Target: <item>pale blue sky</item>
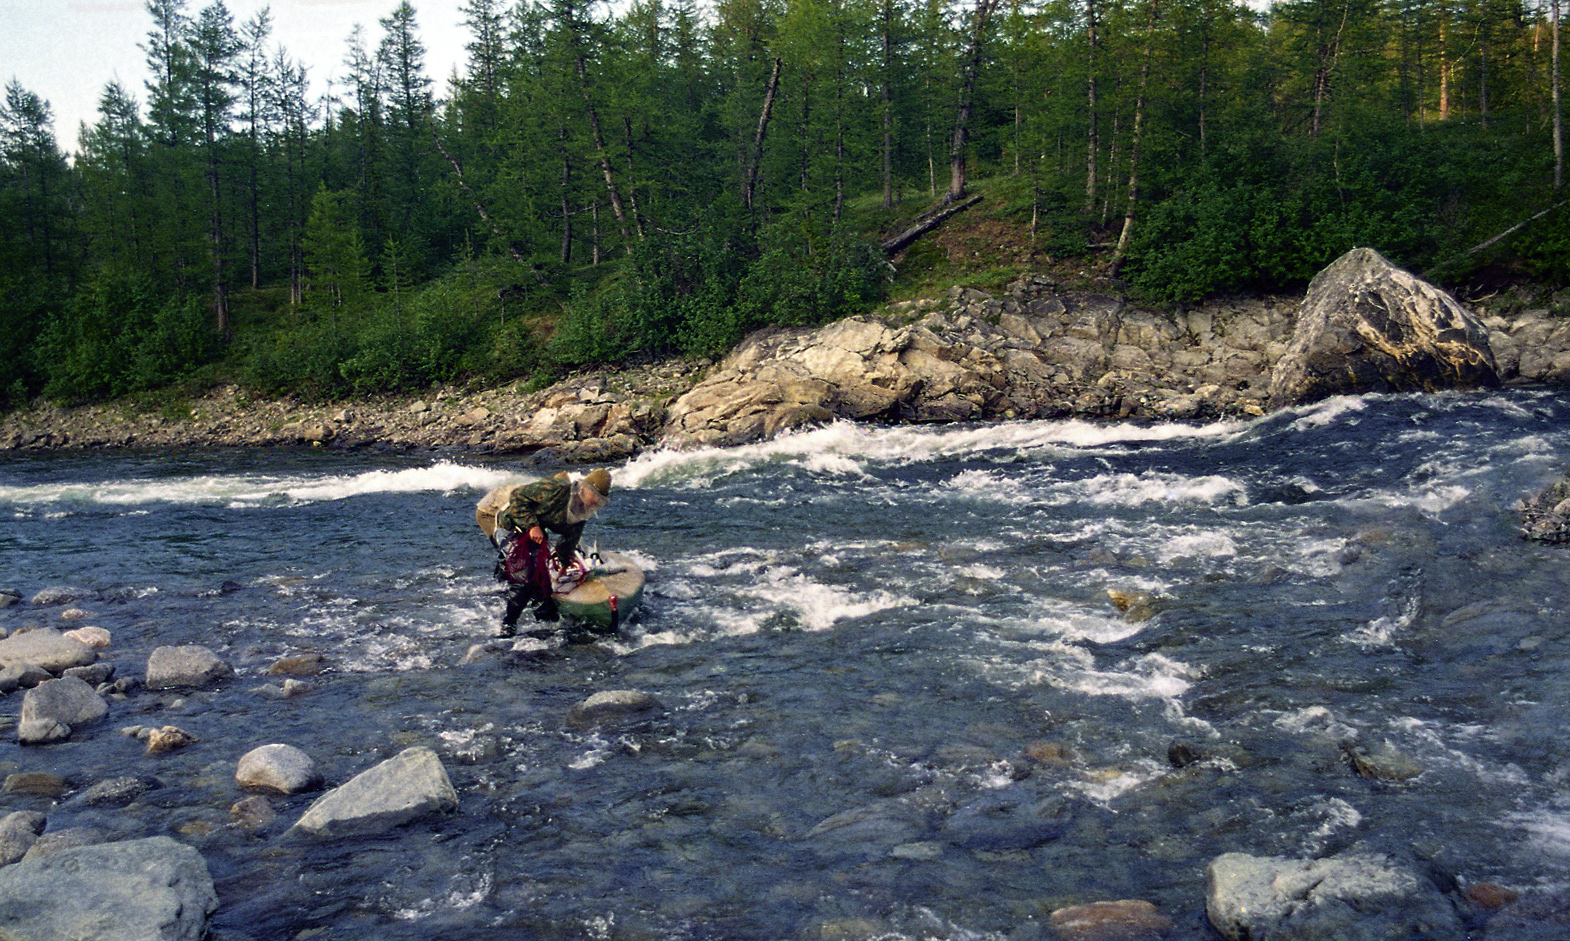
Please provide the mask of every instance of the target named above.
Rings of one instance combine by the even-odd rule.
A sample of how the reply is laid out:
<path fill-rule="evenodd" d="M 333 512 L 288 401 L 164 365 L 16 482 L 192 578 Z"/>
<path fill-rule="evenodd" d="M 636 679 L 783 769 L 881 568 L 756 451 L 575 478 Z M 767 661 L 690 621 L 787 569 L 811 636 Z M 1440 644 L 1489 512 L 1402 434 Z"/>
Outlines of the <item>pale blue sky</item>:
<path fill-rule="evenodd" d="M 107 82 L 117 80 L 145 107 L 146 56 L 141 48 L 153 23 L 142 0 L 0 0 L 0 86 L 16 80 L 52 105 L 57 142 L 67 153 L 75 151 L 80 123 L 97 123 L 97 103 Z M 390 14 L 399 0 L 224 0 L 238 29 L 264 7 L 272 9 L 272 44 L 285 46 L 290 56 L 308 67 L 314 97 L 326 93 L 328 79 L 342 79 L 348 39 L 357 23 L 364 26 L 367 46 L 373 52 L 383 33 L 378 22 Z M 452 72 L 466 60 L 467 31 L 462 24 L 462 0 L 411 0 L 426 53 L 426 71 L 442 94 Z M 193 17 L 212 0 L 188 0 L 186 11 Z"/>

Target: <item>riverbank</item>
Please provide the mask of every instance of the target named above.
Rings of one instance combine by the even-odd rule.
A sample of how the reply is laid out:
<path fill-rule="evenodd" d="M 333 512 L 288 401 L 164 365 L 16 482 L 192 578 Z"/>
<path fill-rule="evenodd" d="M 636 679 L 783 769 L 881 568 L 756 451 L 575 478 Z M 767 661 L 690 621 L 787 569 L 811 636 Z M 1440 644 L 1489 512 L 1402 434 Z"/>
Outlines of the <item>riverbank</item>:
<path fill-rule="evenodd" d="M 620 461 L 655 446 L 732 445 L 767 438 L 786 429 L 840 418 L 876 422 L 933 422 L 1036 418 L 1199 420 L 1264 415 L 1271 371 L 1291 341 L 1299 299 L 1279 297 L 1222 299 L 1186 311 L 1142 307 L 1119 295 L 1066 290 L 1043 277 L 1028 277 L 996 293 L 956 287 L 939 296 L 901 303 L 813 330 L 771 330 L 750 337 L 721 362 L 676 360 L 646 365 L 601 367 L 572 374 L 541 390 L 529 390 L 520 383 L 489 389 L 445 388 L 417 396 L 394 396 L 325 403 L 259 399 L 229 384 L 174 408 L 142 411 L 124 403 L 69 408 L 42 402 L 0 417 L 0 451 L 307 446 L 354 450 L 477 452 L 529 456 L 553 463 Z M 1469 305 L 1486 329 L 1501 381 L 1550 385 L 1570 383 L 1570 322 L 1509 296 L 1493 296 Z"/>

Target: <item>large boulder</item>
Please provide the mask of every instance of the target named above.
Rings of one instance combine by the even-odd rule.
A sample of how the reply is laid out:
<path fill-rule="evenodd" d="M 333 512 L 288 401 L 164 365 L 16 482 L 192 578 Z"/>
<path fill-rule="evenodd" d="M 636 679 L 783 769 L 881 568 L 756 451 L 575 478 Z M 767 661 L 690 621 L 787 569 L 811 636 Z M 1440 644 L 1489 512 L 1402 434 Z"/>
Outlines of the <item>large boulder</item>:
<path fill-rule="evenodd" d="M 243 789 L 289 795 L 312 788 L 320 782 L 320 776 L 312 759 L 302 750 L 286 744 L 269 744 L 254 749 L 242 756 L 237 765 L 236 782 Z"/>
<path fill-rule="evenodd" d="M 36 811 L 15 811 L 0 819 L 0 866 L 7 866 L 22 859 L 44 830 L 47 823 L 47 815 Z"/>
<path fill-rule="evenodd" d="M 108 712 L 108 704 L 89 684 L 74 675 L 44 682 L 28 691 L 23 700 L 18 727 L 18 738 L 21 744 L 35 744 L 56 741 L 68 737 L 74 728 L 101 720 Z"/>
<path fill-rule="evenodd" d="M 233 676 L 233 669 L 210 650 L 200 645 L 166 646 L 155 648 L 149 656 L 145 682 L 148 689 L 158 690 L 189 688 L 202 688 Z"/>
<path fill-rule="evenodd" d="M 70 668 L 92 664 L 97 660 L 97 652 L 80 640 L 50 629 L 41 629 L 16 634 L 0 641 L 0 666 L 30 664 L 57 675 Z"/>
<path fill-rule="evenodd" d="M 1338 857 L 1310 860 L 1228 853 L 1215 858 L 1207 868 L 1207 915 L 1214 928 L 1228 941 L 1404 941 L 1415 937 L 1431 941 L 1462 941 L 1467 935 L 1456 909 L 1429 878 L 1381 853 L 1351 851 Z"/>
<path fill-rule="evenodd" d="M 383 832 L 428 814 L 457 807 L 457 795 L 438 756 L 430 748 L 416 747 L 408 749 L 360 774 L 316 800 L 291 830 L 312 836 L 330 838 Z"/>
<path fill-rule="evenodd" d="M 78 847 L 27 860 L 0 869 L 0 936 L 13 941 L 61 941 L 65 939 L 116 939 L 120 941 L 197 941 L 207 933 L 207 919 L 219 904 L 206 863 L 196 850 L 163 835 L 144 839 Z"/>
<path fill-rule="evenodd" d="M 1434 391 L 1499 385 L 1499 377 L 1486 328 L 1450 294 L 1389 263 L 1373 249 L 1356 247 L 1315 276 L 1300 309 L 1293 338 L 1271 372 L 1269 403 L 1272 409 L 1315 401 L 1332 395 L 1377 392 Z"/>

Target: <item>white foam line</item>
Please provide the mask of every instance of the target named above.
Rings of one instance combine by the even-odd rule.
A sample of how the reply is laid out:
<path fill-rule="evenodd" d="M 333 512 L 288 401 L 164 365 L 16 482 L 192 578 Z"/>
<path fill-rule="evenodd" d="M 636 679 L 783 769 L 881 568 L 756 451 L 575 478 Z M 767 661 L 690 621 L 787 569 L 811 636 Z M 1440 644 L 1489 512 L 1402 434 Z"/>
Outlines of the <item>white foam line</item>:
<path fill-rule="evenodd" d="M 519 478 L 506 472 L 441 461 L 430 466 L 392 470 L 372 470 L 357 474 L 316 476 L 206 475 L 186 478 L 113 480 L 97 484 L 55 484 L 0 487 L 0 503 L 23 505 L 67 507 L 113 506 L 124 507 L 158 503 L 252 506 L 274 501 L 326 502 L 375 493 L 451 492 L 464 489 L 482 491 Z"/>
<path fill-rule="evenodd" d="M 658 449 L 640 455 L 617 472 L 618 485 L 634 487 L 680 481 L 689 485 L 707 486 L 713 479 L 761 464 L 789 462 L 823 473 L 854 476 L 865 474 L 864 462 L 929 460 L 973 453 L 1007 450 L 1030 452 L 1077 452 L 1126 444 L 1228 437 L 1248 430 L 1250 423 L 1231 421 L 1202 425 L 1167 423 L 1150 425 L 1102 424 L 1076 420 L 1043 420 L 954 427 L 867 426 L 841 421 L 780 436 L 767 442 L 727 448 L 708 447 L 685 450 Z"/>

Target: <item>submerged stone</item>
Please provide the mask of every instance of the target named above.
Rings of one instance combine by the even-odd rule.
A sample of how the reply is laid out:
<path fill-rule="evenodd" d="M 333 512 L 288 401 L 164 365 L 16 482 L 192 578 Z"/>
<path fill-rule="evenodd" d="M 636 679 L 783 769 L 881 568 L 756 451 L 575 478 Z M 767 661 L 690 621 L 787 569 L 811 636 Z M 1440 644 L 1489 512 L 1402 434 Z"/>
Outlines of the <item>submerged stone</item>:
<path fill-rule="evenodd" d="M 1212 926 L 1229 941 L 1305 941 L 1334 938 L 1338 941 L 1393 941 L 1418 937 L 1430 941 L 1461 941 L 1467 934 L 1453 905 L 1429 879 L 1381 854 L 1353 851 L 1338 857 L 1310 860 L 1227 853 L 1215 858 L 1207 868 L 1207 913 Z"/>

